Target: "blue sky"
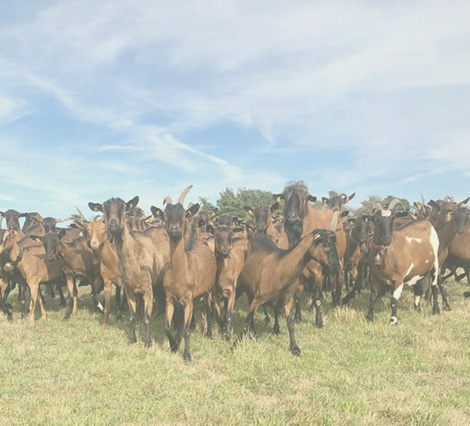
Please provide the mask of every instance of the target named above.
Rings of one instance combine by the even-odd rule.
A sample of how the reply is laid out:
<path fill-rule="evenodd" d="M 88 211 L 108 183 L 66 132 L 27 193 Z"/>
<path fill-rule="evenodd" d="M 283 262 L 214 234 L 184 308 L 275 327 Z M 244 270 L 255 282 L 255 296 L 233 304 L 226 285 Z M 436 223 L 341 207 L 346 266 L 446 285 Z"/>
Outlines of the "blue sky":
<path fill-rule="evenodd" d="M 225 188 L 258 188 L 279 193 L 287 181 L 304 179 L 313 194 L 321 197 L 331 190 L 357 194 L 353 207 L 369 195 L 395 195 L 418 201 L 422 191 L 427 198 L 440 198 L 448 193 L 461 200 L 470 194 L 470 34 L 468 1 L 288 1 L 130 1 L 3 1 L 0 21 L 0 211 L 10 208 L 63 218 L 78 207 L 87 212 L 88 201 L 101 202 L 114 195 L 126 199 L 140 195 L 142 208 L 161 204 L 165 195 L 177 196 L 186 185 L 195 184 L 187 200 L 196 202 L 200 195 L 214 201 Z"/>

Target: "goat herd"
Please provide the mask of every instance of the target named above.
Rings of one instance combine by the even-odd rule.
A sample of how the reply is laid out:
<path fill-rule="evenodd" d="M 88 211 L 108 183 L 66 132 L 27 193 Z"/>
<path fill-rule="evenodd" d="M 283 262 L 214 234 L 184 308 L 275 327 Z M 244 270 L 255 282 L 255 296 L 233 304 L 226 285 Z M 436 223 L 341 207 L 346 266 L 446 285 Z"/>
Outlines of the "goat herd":
<path fill-rule="evenodd" d="M 144 343 L 147 348 L 151 345 L 150 318 L 154 309 L 165 309 L 165 333 L 172 351 L 176 352 L 184 335 L 184 360 L 190 360 L 190 338 L 194 299 L 204 298 L 207 308 L 206 336 L 211 337 L 213 319 L 220 326 L 227 340 L 231 339 L 231 321 L 235 300 L 243 293 L 247 294 L 249 306 L 244 330 L 233 345 L 247 332 L 255 335 L 254 314 L 260 306 L 268 319 L 267 305 L 274 309 L 274 333 L 279 334 L 279 315 L 282 308 L 287 320 L 291 353 L 301 355 L 294 334 L 294 324 L 301 318 L 300 303 L 305 289 L 311 294 L 316 326 L 323 327 L 322 310 L 323 291 L 331 291 L 333 304 L 337 306 L 347 303 L 369 282 L 371 290 L 367 320 L 373 321 L 375 303 L 387 287 L 392 290 L 390 324 L 396 325 L 398 301 L 405 283 L 414 286 L 414 308 L 420 311 L 420 297 L 431 294 L 433 314 L 439 314 L 438 289 L 445 309 L 449 309 L 441 275 L 447 267 L 454 275 L 457 266 L 463 266 L 470 278 L 470 230 L 466 200 L 458 204 L 449 197 L 438 201 L 415 203 L 416 216 L 405 216 L 398 211 L 399 201 L 394 199 L 386 209 L 377 203 L 369 215 L 349 218 L 344 206 L 355 194 L 323 198 L 323 208 L 314 208 L 311 203 L 317 201 L 300 181 L 287 186 L 272 206 L 245 206 L 245 210 L 254 216 L 254 220 L 242 221 L 229 215 L 201 210 L 198 204 L 183 208 L 184 199 L 192 186 L 186 188 L 174 204 L 169 196 L 164 201 L 165 208 L 151 207 L 152 216 L 146 216 L 138 206 L 138 196 L 126 203 L 121 198 L 112 198 L 102 203 L 89 203 L 90 210 L 101 214 L 89 222 L 83 215 L 69 228 L 57 228 L 58 219 L 43 218 L 37 213 L 20 213 L 12 209 L 0 213 L 8 228 L 0 230 L 0 307 L 8 318 L 12 319 L 11 306 L 7 302 L 8 293 L 18 284 L 22 315 L 29 313 L 29 326 L 34 327 L 36 302 L 40 308 L 42 318 L 47 317 L 39 284 L 47 284 L 50 292 L 57 290 L 66 309 L 65 318 L 77 313 L 77 283 L 90 285 L 94 302 L 104 313 L 103 327 L 108 327 L 112 286 L 116 286 L 116 302 L 120 316 L 126 298 L 130 319 L 129 342 L 136 343 L 136 313 L 143 311 Z M 274 220 L 272 213 L 283 199 L 284 203 L 283 215 Z M 96 296 L 104 289 L 104 310 Z M 343 283 L 348 293 L 341 299 Z M 19 224 L 20 216 L 26 218 L 23 227 Z M 67 300 L 63 295 L 63 286 L 67 288 Z M 30 296 L 29 307 L 26 303 L 27 292 Z M 125 291 L 121 301 L 121 287 Z"/>

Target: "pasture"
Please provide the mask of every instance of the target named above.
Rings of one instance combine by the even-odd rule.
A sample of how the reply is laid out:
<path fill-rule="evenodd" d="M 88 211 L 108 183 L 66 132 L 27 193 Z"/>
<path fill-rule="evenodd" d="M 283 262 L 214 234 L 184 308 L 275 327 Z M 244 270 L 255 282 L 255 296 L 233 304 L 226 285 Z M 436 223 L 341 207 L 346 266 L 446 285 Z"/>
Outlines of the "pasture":
<path fill-rule="evenodd" d="M 331 309 L 329 294 L 324 304 L 325 326 L 322 330 L 314 328 L 314 315 L 303 311 L 303 323 L 296 326 L 297 341 L 302 351 L 301 357 L 293 357 L 288 350 L 288 335 L 284 317 L 281 318 L 281 336 L 271 335 L 260 311 L 254 319 L 259 335 L 257 342 L 247 337 L 233 353 L 218 329 L 211 342 L 203 336 L 203 311 L 198 303 L 197 325 L 192 334 L 192 363 L 184 363 L 180 352 L 172 354 L 163 333 L 163 315 L 152 317 L 152 348 L 143 348 L 143 327 L 140 323 L 137 345 L 127 345 L 128 321 L 116 321 L 114 303 L 109 329 L 102 330 L 102 316 L 93 310 L 88 288 L 79 288 L 79 314 L 66 322 L 62 321 L 64 310 L 56 299 L 45 296 L 48 320 L 38 320 L 34 329 L 27 329 L 27 320 L 21 320 L 15 292 L 9 297 L 14 310 L 13 322 L 0 317 L 0 425 L 47 425 L 239 424 L 282 425 L 288 424 L 363 425 L 470 425 L 470 300 L 461 297 L 467 284 L 446 282 L 453 310 L 432 317 L 430 303 L 422 303 L 422 314 L 414 312 L 412 291 L 405 289 L 400 302 L 398 327 L 389 326 L 390 300 L 388 295 L 377 303 L 375 323 L 369 324 L 364 320 L 370 291 L 363 293 L 347 307 Z M 246 300 L 240 299 L 234 313 L 234 331 L 239 332 L 246 314 Z"/>

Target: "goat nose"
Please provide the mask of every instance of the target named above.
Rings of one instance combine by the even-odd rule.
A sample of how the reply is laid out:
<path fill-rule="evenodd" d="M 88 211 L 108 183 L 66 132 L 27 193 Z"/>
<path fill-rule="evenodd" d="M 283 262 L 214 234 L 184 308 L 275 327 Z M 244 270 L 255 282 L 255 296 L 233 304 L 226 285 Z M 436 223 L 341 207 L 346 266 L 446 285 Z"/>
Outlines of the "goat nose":
<path fill-rule="evenodd" d="M 115 219 L 111 219 L 109 224 L 111 228 L 112 226 L 113 228 L 117 226 L 117 221 Z"/>
<path fill-rule="evenodd" d="M 297 215 L 294 213 L 289 213 L 288 216 L 290 219 L 294 219 Z"/>

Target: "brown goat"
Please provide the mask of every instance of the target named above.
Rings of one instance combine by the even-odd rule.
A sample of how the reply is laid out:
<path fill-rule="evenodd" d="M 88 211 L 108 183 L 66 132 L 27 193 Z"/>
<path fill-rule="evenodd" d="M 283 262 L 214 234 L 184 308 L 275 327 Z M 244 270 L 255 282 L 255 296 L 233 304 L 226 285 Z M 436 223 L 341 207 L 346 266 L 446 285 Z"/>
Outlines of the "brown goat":
<path fill-rule="evenodd" d="M 215 228 L 215 253 L 217 261 L 216 290 L 216 296 L 222 296 L 225 300 L 225 313 L 224 332 L 226 340 L 230 340 L 231 336 L 231 318 L 236 296 L 236 288 L 238 277 L 243 267 L 247 253 L 248 247 L 248 240 L 245 238 L 235 238 L 233 233 L 238 230 L 226 225 L 220 225 Z"/>
<path fill-rule="evenodd" d="M 292 309 L 294 301 L 294 295 L 298 288 L 300 275 L 309 261 L 315 259 L 320 245 L 323 249 L 321 253 L 330 252 L 330 244 L 335 242 L 336 238 L 333 231 L 321 230 L 315 230 L 301 239 L 295 247 L 287 250 L 279 249 L 270 238 L 264 235 L 257 235 L 252 242 L 252 251 L 247 260 L 239 277 L 238 286 L 242 289 L 247 291 L 250 305 L 248 311 L 244 330 L 244 334 L 250 331 L 254 334 L 254 315 L 258 307 L 266 303 L 273 303 L 275 315 L 275 334 L 279 333 L 277 318 L 278 318 L 279 310 L 283 308 L 287 319 L 290 341 L 290 351 L 295 355 L 300 355 L 300 350 L 296 343 L 294 333 L 294 318 Z M 333 219 L 332 229 L 336 229 L 336 222 L 338 215 L 337 213 Z"/>
<path fill-rule="evenodd" d="M 192 184 L 183 191 L 176 204 L 172 204 L 171 198 L 167 197 L 165 211 L 153 206 L 151 208 L 153 215 L 164 221 L 166 230 L 170 241 L 170 259 L 164 273 L 163 285 L 166 296 L 166 310 L 165 333 L 168 338 L 171 351 L 176 352 L 181 342 L 173 337 L 171 325 L 176 304 L 182 305 L 184 309 L 183 331 L 185 342 L 183 357 L 186 361 L 191 361 L 190 344 L 190 327 L 193 314 L 193 300 L 198 297 L 206 296 L 208 305 L 207 328 L 206 336 L 211 338 L 212 316 L 211 310 L 212 294 L 214 287 L 217 267 L 215 257 L 208 245 L 202 240 L 197 238 L 193 235 L 187 241 L 185 233 L 185 217 L 193 217 L 200 208 L 199 204 L 193 205 L 185 211 L 183 204 L 184 198 L 191 188 Z"/>
<path fill-rule="evenodd" d="M 273 222 L 272 213 L 279 208 L 279 202 L 275 202 L 269 209 L 266 205 L 261 205 L 254 208 L 248 206 L 244 206 L 245 211 L 253 215 L 255 219 L 256 233 L 268 235 L 279 248 L 287 249 L 289 246 L 289 242 L 282 223 L 277 226 L 275 226 Z"/>
<path fill-rule="evenodd" d="M 75 221 L 76 226 L 88 233 L 90 246 L 99 262 L 100 268 L 100 274 L 104 282 L 104 297 L 105 301 L 104 310 L 103 328 L 108 328 L 109 320 L 111 301 L 112 283 L 116 286 L 116 301 L 118 309 L 118 317 L 121 318 L 121 300 L 120 296 L 121 286 L 121 280 L 119 276 L 119 268 L 117 251 L 115 245 L 110 243 L 106 230 L 106 225 L 100 216 L 88 222 L 84 223 Z"/>
<path fill-rule="evenodd" d="M 26 283 L 30 291 L 31 296 L 28 325 L 30 328 L 34 327 L 35 321 L 35 313 L 36 303 L 39 302 L 42 318 L 45 319 L 47 315 L 41 297 L 39 297 L 39 285 L 43 282 L 48 282 L 62 278 L 63 274 L 62 269 L 63 264 L 61 260 L 55 260 L 51 262 L 45 261 L 45 250 L 42 244 L 25 235 L 20 231 L 13 229 L 6 234 L 2 246 L 0 250 L 9 254 L 10 260 L 14 264 Z M 21 258 L 21 261 L 17 261 Z"/>
<path fill-rule="evenodd" d="M 102 212 L 107 229 L 112 235 L 118 256 L 119 274 L 122 280 L 129 306 L 130 318 L 129 343 L 136 343 L 136 324 L 137 294 L 142 295 L 144 302 L 144 320 L 145 332 L 144 343 L 145 347 L 150 347 L 151 343 L 150 328 L 150 320 L 153 308 L 153 287 L 162 281 L 162 272 L 169 259 L 169 246 L 166 232 L 162 229 L 151 227 L 141 233 L 135 233 L 131 232 L 127 223 L 126 212 L 137 205 L 139 198 L 135 197 L 127 203 L 119 198 L 111 198 L 102 204 L 96 203 L 89 203 L 90 210 L 97 212 Z"/>

